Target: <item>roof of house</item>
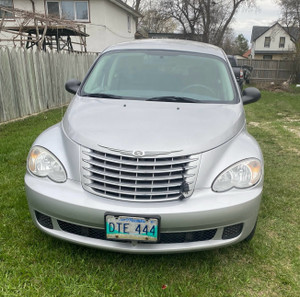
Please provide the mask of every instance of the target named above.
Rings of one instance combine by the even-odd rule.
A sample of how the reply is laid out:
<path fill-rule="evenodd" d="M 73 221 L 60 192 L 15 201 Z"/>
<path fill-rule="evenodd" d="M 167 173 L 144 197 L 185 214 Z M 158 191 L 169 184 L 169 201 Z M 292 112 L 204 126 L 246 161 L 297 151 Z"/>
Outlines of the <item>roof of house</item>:
<path fill-rule="evenodd" d="M 142 17 L 142 16 L 139 12 L 135 10 L 131 7 L 125 3 L 121 0 L 109 0 L 109 1 L 122 8 L 131 14 L 136 17 Z"/>
<path fill-rule="evenodd" d="M 251 49 L 249 49 L 249 50 L 245 52 L 242 56 L 245 58 L 249 58 L 249 57 L 251 54 Z"/>
<path fill-rule="evenodd" d="M 298 40 L 300 37 L 300 32 L 299 28 L 293 27 L 290 28 L 281 26 L 279 23 L 276 23 L 272 26 L 253 26 L 252 31 L 251 42 L 255 41 L 256 40 L 262 35 L 270 29 L 277 25 L 277 24 L 291 36 L 294 40 Z"/>
<path fill-rule="evenodd" d="M 271 28 L 270 27 L 264 26 L 253 26 L 252 30 L 251 41 L 251 42 L 256 40 L 257 39 L 267 31 Z"/>

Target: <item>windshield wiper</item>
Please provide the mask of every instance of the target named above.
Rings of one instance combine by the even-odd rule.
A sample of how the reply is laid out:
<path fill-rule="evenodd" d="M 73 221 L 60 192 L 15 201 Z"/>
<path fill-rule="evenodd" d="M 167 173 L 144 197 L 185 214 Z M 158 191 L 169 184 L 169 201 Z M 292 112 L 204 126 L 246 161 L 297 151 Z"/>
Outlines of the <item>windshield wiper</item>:
<path fill-rule="evenodd" d="M 104 93 L 88 93 L 81 96 L 86 97 L 104 98 L 119 99 L 125 98 L 122 96 L 116 95 Z"/>
<path fill-rule="evenodd" d="M 186 97 L 174 96 L 161 96 L 159 97 L 154 97 L 146 99 L 146 101 L 153 101 L 170 102 L 175 102 L 192 103 L 201 103 L 201 101 L 196 99 Z"/>

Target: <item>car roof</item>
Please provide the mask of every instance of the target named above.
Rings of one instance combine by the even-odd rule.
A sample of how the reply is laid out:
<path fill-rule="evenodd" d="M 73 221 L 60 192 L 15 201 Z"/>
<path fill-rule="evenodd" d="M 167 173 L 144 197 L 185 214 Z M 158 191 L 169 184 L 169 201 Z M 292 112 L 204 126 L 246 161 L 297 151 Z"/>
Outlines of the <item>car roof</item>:
<path fill-rule="evenodd" d="M 140 50 L 138 49 L 147 50 L 169 50 L 189 52 L 198 53 L 209 54 L 217 56 L 223 59 L 226 59 L 223 50 L 220 48 L 210 44 L 200 42 L 185 40 L 161 39 L 145 39 L 141 40 L 137 40 L 129 42 L 120 43 L 109 47 L 103 53 L 110 51 L 129 50 Z"/>

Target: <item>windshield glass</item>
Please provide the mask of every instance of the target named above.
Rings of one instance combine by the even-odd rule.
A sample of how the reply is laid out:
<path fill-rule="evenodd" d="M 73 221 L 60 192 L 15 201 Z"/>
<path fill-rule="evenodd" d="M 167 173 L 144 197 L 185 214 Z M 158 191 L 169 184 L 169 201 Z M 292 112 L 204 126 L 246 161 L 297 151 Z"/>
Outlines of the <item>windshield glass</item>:
<path fill-rule="evenodd" d="M 236 102 L 235 95 L 228 70 L 224 61 L 214 56 L 209 55 L 195 54 L 186 52 L 164 51 L 156 51 L 154 50 L 142 51 L 115 51 L 109 52 L 101 56 L 89 75 L 82 88 L 81 95 L 95 97 L 121 99 L 121 98 L 160 101 L 198 102 L 219 103 L 232 103 Z"/>

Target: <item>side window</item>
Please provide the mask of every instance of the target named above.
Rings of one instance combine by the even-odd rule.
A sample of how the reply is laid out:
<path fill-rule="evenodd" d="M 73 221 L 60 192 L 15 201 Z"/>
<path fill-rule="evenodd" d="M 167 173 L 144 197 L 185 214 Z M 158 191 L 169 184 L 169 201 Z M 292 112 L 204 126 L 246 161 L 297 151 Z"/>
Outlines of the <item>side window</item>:
<path fill-rule="evenodd" d="M 280 37 L 279 46 L 279 48 L 284 48 L 285 46 L 285 37 Z"/>
<path fill-rule="evenodd" d="M 264 47 L 269 48 L 270 46 L 271 41 L 271 37 L 265 37 L 264 46 Z"/>
<path fill-rule="evenodd" d="M 0 0 L 0 6 L 8 7 L 9 8 L 13 8 L 13 0 Z M 13 14 L 9 12 L 5 11 L 0 8 L 0 18 L 13 18 Z"/>

